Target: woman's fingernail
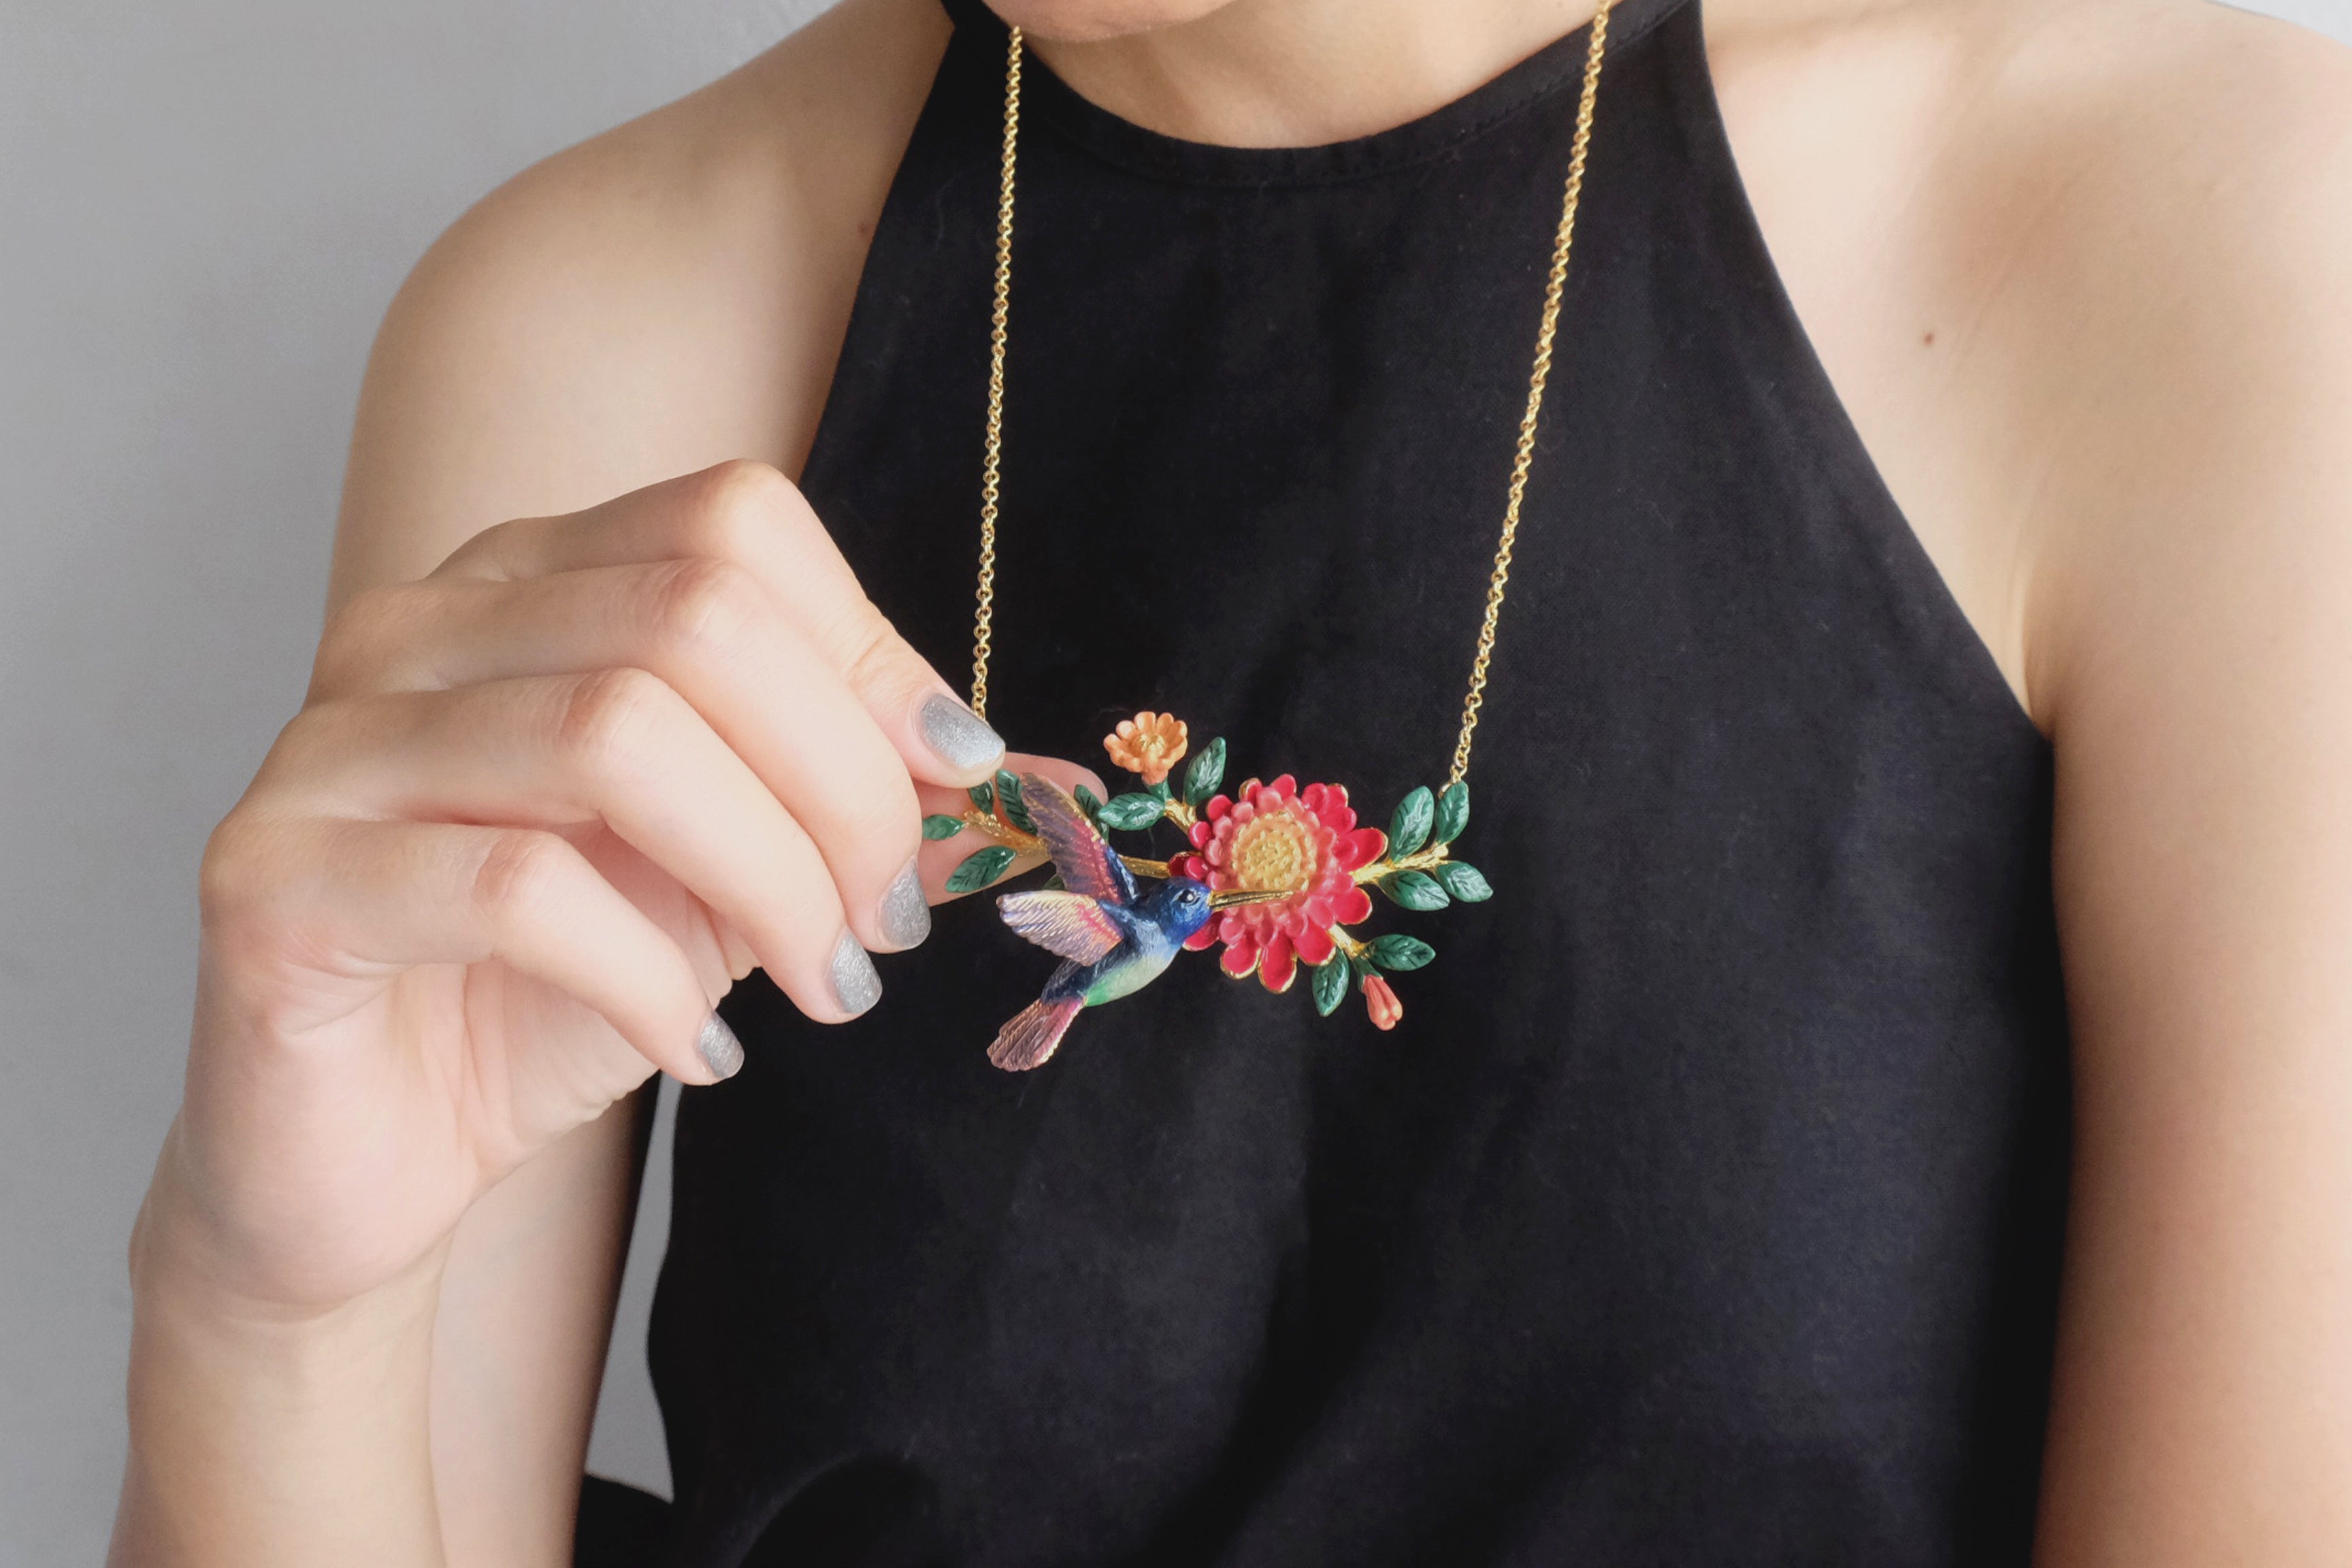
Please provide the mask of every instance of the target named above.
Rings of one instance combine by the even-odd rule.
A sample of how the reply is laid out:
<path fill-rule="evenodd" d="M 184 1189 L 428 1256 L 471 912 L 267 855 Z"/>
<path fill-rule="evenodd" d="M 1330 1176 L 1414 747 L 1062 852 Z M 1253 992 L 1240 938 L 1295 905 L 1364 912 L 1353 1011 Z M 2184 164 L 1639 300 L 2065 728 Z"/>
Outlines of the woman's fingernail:
<path fill-rule="evenodd" d="M 714 1011 L 702 1027 L 698 1042 L 698 1054 L 717 1079 L 722 1080 L 731 1078 L 741 1068 L 746 1056 L 739 1038 L 727 1023 Z"/>
<path fill-rule="evenodd" d="M 1004 753 L 1004 742 L 990 726 L 964 704 L 945 693 L 935 693 L 924 701 L 919 715 L 919 725 L 925 743 L 948 765 L 959 771 L 976 770 L 995 762 Z"/>
<path fill-rule="evenodd" d="M 884 895 L 879 910 L 878 923 L 884 939 L 896 949 L 904 950 L 919 945 L 930 932 L 933 920 L 916 865 L 911 859 Z"/>
<path fill-rule="evenodd" d="M 845 930 L 836 944 L 830 964 L 831 980 L 837 1005 L 846 1015 L 858 1016 L 873 1006 L 881 994 L 881 982 L 867 952 L 850 932 Z"/>

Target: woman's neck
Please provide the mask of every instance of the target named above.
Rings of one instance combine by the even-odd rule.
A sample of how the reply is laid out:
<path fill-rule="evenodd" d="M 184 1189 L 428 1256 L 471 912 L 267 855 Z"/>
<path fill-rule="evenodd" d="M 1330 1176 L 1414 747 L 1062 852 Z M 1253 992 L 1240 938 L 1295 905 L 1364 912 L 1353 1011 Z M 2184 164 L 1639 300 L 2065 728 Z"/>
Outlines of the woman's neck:
<path fill-rule="evenodd" d="M 1312 146 L 1366 135 L 1417 119 L 1464 95 L 1591 18 L 1596 0 L 1233 0 L 1200 18 L 1123 36 L 1082 41 L 1033 36 L 1032 46 L 1056 74 L 1088 100 L 1132 122 L 1184 140 L 1244 147 Z"/>

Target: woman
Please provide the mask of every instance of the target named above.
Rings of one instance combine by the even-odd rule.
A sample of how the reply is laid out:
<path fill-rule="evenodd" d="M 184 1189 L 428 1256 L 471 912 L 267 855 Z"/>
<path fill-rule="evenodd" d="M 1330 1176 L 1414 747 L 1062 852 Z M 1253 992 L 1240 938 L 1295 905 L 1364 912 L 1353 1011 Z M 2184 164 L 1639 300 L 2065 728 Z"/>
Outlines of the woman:
<path fill-rule="evenodd" d="M 1589 60 L 1590 1 L 850 0 L 724 82 L 524 174 L 444 237 L 394 303 L 367 377 L 313 689 L 206 856 L 205 949 L 186 1096 L 133 1240 L 132 1447 L 114 1554 L 121 1564 L 563 1563 L 625 1229 L 648 1076 L 682 1079 L 677 1208 L 653 1343 L 677 1483 L 666 1562 L 2339 1563 L 2352 1546 L 2352 61 L 2287 27 L 2174 0 L 1629 0 L 1610 11 L 1575 243 L 1462 838 L 1497 897 L 1411 923 L 1444 951 L 1366 1020 L 1265 995 L 1290 964 L 1213 925 L 1239 985 L 1184 958 L 1019 1077 L 981 1055 L 1048 967 L 974 900 L 928 912 L 985 831 L 926 844 L 919 823 L 1004 769 L 1103 793 L 1096 736 L 1138 705 L 1180 710 L 1247 769 L 1354 784 L 1364 813 L 1442 775 L 1501 515 Z M 984 449 L 1003 476 L 991 711 L 963 705 Z M 999 218 L 1011 224 L 1000 452 L 988 393 Z M 999 208 L 1012 24 L 1025 30 L 1013 211 Z"/>

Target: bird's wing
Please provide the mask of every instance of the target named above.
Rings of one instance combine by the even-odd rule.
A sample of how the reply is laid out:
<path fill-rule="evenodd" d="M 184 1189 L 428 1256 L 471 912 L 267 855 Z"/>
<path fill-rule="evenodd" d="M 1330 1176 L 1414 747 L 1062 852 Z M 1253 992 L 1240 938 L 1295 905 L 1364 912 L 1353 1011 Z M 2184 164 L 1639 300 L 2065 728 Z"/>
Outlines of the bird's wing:
<path fill-rule="evenodd" d="M 1132 874 L 1073 798 L 1051 781 L 1032 773 L 1023 778 L 1023 798 L 1066 886 L 1075 892 L 1121 906 L 1131 906 L 1138 898 Z"/>
<path fill-rule="evenodd" d="M 1097 899 L 1075 892 L 1060 890 L 1026 890 L 1001 895 L 997 901 L 1003 921 L 1018 935 L 1082 966 L 1098 962 L 1120 943 L 1125 933 L 1119 918 Z"/>

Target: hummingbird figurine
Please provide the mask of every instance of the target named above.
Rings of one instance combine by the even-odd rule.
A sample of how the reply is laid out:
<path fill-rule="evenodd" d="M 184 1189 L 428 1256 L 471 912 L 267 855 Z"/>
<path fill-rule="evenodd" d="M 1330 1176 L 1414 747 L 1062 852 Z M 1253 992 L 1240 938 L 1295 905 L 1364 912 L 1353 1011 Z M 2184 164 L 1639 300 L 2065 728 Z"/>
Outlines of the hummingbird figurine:
<path fill-rule="evenodd" d="M 1022 778 L 1023 797 L 1065 887 L 1005 893 L 996 900 L 1003 919 L 1013 931 L 1062 958 L 1037 1000 L 1004 1024 L 987 1054 L 993 1066 L 1014 1072 L 1034 1068 L 1050 1058 L 1081 1009 L 1131 994 L 1157 978 L 1219 907 L 1281 895 L 1231 891 L 1217 893 L 1194 878 L 1173 874 L 1139 894 L 1134 874 L 1072 797 L 1051 781 L 1034 774 Z"/>

